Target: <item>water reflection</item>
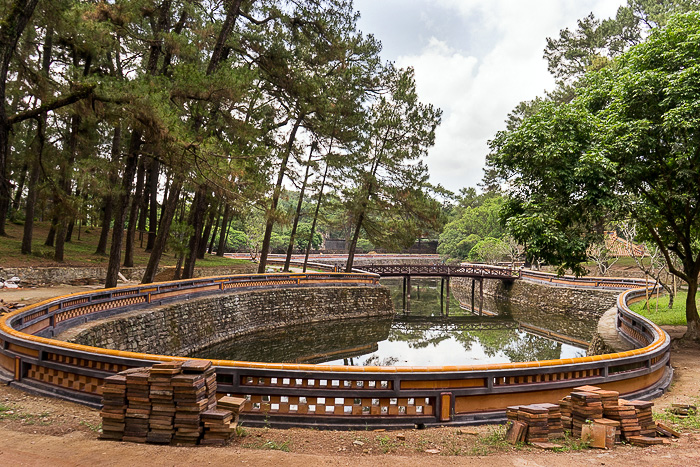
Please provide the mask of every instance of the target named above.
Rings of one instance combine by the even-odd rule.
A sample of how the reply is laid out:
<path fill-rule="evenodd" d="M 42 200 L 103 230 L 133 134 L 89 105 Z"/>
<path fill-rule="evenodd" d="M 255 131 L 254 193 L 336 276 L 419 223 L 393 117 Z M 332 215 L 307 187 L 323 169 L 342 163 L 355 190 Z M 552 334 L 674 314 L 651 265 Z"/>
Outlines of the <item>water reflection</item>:
<path fill-rule="evenodd" d="M 572 317 L 565 314 L 547 313 L 485 299 L 482 308 L 493 316 L 477 316 L 470 311 L 460 308 L 460 302 L 453 296 L 464 292 L 453 284 L 448 317 L 446 304 L 440 302 L 440 279 L 414 279 L 411 285 L 410 311 L 403 311 L 402 281 L 398 279 L 383 279 L 382 283 L 390 288 L 397 312 L 394 318 L 354 319 L 289 327 L 281 331 L 260 333 L 236 339 L 196 353 L 195 357 L 268 362 L 326 363 L 362 366 L 387 365 L 411 366 L 477 364 L 569 358 L 585 355 L 586 344 L 595 328 L 595 320 Z"/>

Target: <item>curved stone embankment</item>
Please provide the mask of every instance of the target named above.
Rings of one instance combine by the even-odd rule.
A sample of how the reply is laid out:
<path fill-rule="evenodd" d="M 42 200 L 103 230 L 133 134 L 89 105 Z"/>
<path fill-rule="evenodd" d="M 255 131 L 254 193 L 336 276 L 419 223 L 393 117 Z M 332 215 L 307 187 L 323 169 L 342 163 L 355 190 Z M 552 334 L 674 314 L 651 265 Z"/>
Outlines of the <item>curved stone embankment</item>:
<path fill-rule="evenodd" d="M 180 356 L 188 355 L 199 350 L 240 336 L 298 325 L 312 326 L 316 323 L 330 320 L 377 316 L 389 316 L 395 313 L 388 289 L 377 287 L 322 287 L 239 292 L 196 299 L 136 311 L 90 322 L 69 329 L 55 338 L 88 346 L 136 352 Z"/>
<path fill-rule="evenodd" d="M 547 312 L 564 313 L 572 313 L 589 316 L 593 315 L 599 317 L 616 304 L 620 291 L 591 288 L 584 289 L 580 288 L 555 286 L 539 282 L 532 282 L 524 279 L 511 282 L 505 282 L 498 280 L 484 280 L 483 289 L 484 296 L 490 297 L 528 307 L 533 307 Z M 472 291 L 472 280 L 463 278 L 453 278 L 453 290 L 457 299 L 461 302 L 466 304 L 470 303 Z M 475 281 L 475 299 L 477 304 L 480 291 L 478 281 Z"/>
<path fill-rule="evenodd" d="M 0 267 L 0 278 L 20 277 L 22 286 L 40 286 L 64 284 L 86 284 L 103 283 L 106 277 L 107 267 L 20 267 L 16 268 Z M 220 275 L 247 274 L 256 272 L 258 265 L 251 263 L 239 263 L 224 267 L 200 268 L 195 268 L 195 277 L 202 277 Z M 134 267 L 132 268 L 121 268 L 120 272 L 128 281 L 141 281 L 145 271 L 145 267 Z M 159 280 L 172 280 L 172 273 L 166 277 L 162 277 L 169 271 L 174 272 L 174 267 L 158 269 Z"/>

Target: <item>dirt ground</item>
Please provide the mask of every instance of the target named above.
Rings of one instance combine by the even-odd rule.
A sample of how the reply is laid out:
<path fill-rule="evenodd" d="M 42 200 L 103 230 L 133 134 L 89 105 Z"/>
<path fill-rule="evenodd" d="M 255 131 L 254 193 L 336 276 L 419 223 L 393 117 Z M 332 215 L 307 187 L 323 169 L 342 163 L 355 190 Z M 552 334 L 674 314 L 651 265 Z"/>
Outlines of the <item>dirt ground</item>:
<path fill-rule="evenodd" d="M 31 395 L 10 387 L 0 385 L 0 465 L 111 466 L 151 465 L 156 466 L 185 465 L 215 465 L 236 463 L 267 466 L 354 465 L 359 466 L 384 464 L 413 466 L 417 463 L 440 466 L 445 465 L 516 466 L 585 466 L 596 465 L 619 466 L 685 466 L 700 465 L 700 428 L 682 429 L 682 436 L 669 445 L 643 448 L 623 445 L 608 451 L 581 449 L 573 442 L 566 443 L 564 452 L 543 451 L 530 446 L 514 447 L 502 442 L 503 426 L 449 427 L 420 430 L 389 431 L 379 430 L 347 431 L 321 431 L 310 429 L 292 429 L 284 430 L 246 427 L 244 417 L 240 436 L 227 447 L 174 447 L 103 441 L 98 439 L 100 419 L 98 410 L 58 400 Z M 661 413 L 673 403 L 697 403 L 700 399 L 700 347 L 673 349 L 674 381 L 669 391 L 655 402 L 654 413 Z M 29 303 L 86 289 L 79 287 L 55 287 L 43 289 L 0 290 L 0 304 Z M 676 327 L 667 329 L 673 337 L 680 337 L 685 329 Z"/>

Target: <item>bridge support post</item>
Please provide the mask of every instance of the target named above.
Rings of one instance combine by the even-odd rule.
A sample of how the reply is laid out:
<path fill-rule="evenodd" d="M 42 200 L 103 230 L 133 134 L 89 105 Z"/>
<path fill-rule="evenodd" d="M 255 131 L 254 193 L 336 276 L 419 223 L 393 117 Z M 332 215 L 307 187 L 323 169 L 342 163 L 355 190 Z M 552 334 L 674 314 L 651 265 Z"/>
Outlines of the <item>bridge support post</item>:
<path fill-rule="evenodd" d="M 406 308 L 406 304 L 407 284 L 406 285 L 407 277 L 405 276 L 403 276 L 403 282 L 402 287 L 403 285 L 402 292 L 402 298 L 403 304 L 402 308 L 405 312 Z"/>
<path fill-rule="evenodd" d="M 441 314 L 443 314 L 444 310 L 444 290 L 445 282 L 445 278 L 444 276 L 439 280 L 441 281 L 440 296 L 440 300 Z"/>
<path fill-rule="evenodd" d="M 483 278 L 484 277 L 480 278 L 480 293 L 479 312 L 480 317 L 483 313 Z"/>
<path fill-rule="evenodd" d="M 448 275 L 445 279 L 446 283 L 446 315 L 449 316 L 450 298 L 450 278 Z"/>
<path fill-rule="evenodd" d="M 471 294 L 471 312 L 474 313 L 475 311 L 475 280 L 473 277 L 472 281 Z"/>

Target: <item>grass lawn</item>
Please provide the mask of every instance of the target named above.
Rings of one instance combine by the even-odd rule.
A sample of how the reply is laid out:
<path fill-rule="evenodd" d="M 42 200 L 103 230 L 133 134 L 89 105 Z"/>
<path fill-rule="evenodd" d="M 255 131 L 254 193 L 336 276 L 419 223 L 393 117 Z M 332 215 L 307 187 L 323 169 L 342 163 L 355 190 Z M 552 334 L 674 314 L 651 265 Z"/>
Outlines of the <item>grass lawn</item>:
<path fill-rule="evenodd" d="M 7 237 L 0 237 L 0 266 L 5 267 L 93 266 L 107 267 L 108 263 L 108 256 L 95 255 L 100 233 L 100 227 L 86 228 L 82 227 L 79 240 L 77 225 L 74 232 L 72 241 L 65 244 L 64 263 L 58 263 L 53 260 L 54 248 L 43 245 L 49 230 L 49 222 L 35 222 L 31 255 L 22 255 L 20 251 L 23 229 L 22 225 L 11 223 L 6 224 Z M 197 260 L 196 267 L 224 267 L 239 263 L 246 263 L 250 261 L 225 258 L 206 254 L 204 259 Z M 146 234 L 143 235 L 143 243 L 139 239 L 138 232 L 134 253 L 134 265 L 143 267 L 147 264 L 150 254 L 145 252 Z M 176 266 L 177 260 L 171 252 L 167 252 L 162 255 L 160 267 Z M 125 255 L 122 250 L 122 262 Z M 106 250 L 109 251 L 109 242 Z"/>
<path fill-rule="evenodd" d="M 685 314 L 687 293 L 679 290 L 674 300 L 674 305 L 672 309 L 668 308 L 669 299 L 668 295 L 660 295 L 658 302 L 658 313 L 656 310 L 656 295 L 650 297 L 649 304 L 649 312 L 647 309 L 645 298 L 630 305 L 631 310 L 649 319 L 657 325 L 686 325 L 686 316 Z"/>

